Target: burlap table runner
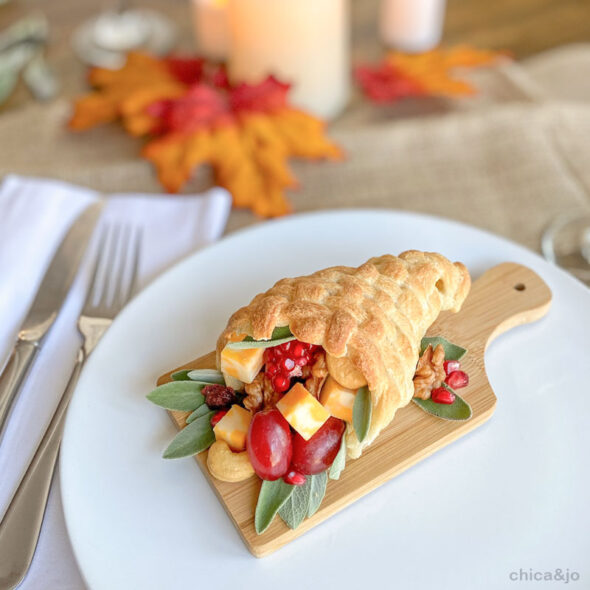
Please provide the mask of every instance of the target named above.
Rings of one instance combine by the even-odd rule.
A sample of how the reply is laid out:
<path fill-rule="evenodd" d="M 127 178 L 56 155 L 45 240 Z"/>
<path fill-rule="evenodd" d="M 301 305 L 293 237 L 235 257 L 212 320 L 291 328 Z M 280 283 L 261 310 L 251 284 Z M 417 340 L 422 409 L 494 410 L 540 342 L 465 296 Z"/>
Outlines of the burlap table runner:
<path fill-rule="evenodd" d="M 481 90 L 479 97 L 457 101 L 420 100 L 389 107 L 374 106 L 356 97 L 347 112 L 331 126 L 331 135 L 346 148 L 348 156 L 344 163 L 297 163 L 293 164 L 303 187 L 291 194 L 296 211 L 349 207 L 376 207 L 412 210 L 456 219 L 493 231 L 538 251 L 542 230 L 559 212 L 590 211 L 590 79 L 581 73 L 590 71 L 590 45 L 577 45 L 554 50 L 517 64 L 507 64 L 471 75 Z M 106 192 L 136 191 L 161 192 L 149 165 L 138 158 L 140 144 L 113 125 L 78 135 L 67 132 L 64 126 L 70 106 L 65 98 L 50 105 L 31 104 L 0 116 L 0 175 L 8 172 L 60 178 Z M 233 211 L 227 232 L 259 220 L 247 211 Z M 186 191 L 208 184 L 207 173 L 201 172 Z"/>

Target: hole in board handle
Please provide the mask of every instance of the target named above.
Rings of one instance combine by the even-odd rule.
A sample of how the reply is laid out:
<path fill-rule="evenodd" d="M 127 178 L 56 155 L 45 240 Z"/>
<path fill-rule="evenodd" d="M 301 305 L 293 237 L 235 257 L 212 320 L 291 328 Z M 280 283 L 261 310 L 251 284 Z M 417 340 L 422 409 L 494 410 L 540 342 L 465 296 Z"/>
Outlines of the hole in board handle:
<path fill-rule="evenodd" d="M 525 284 L 521 283 L 517 283 L 514 287 L 515 290 L 523 292 L 526 288 Z"/>

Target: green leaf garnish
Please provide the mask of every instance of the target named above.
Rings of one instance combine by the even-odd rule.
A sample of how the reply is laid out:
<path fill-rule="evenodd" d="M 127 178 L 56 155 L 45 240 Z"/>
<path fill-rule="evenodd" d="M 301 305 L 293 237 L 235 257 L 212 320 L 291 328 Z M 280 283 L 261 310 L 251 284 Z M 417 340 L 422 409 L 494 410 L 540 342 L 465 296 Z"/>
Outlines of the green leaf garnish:
<path fill-rule="evenodd" d="M 255 529 L 258 534 L 263 533 L 271 524 L 275 516 L 294 491 L 295 486 L 285 483 L 281 477 L 275 481 L 263 481 L 260 491 L 255 513 Z"/>
<path fill-rule="evenodd" d="M 189 381 L 187 380 L 197 381 L 203 383 L 225 385 L 225 381 L 222 373 L 214 369 L 196 369 L 190 370 L 181 370 L 176 372 L 171 375 L 171 379 L 174 381 Z"/>
<path fill-rule="evenodd" d="M 186 381 L 191 379 L 188 376 L 189 370 L 182 370 L 174 372 L 171 376 L 172 381 Z"/>
<path fill-rule="evenodd" d="M 309 507 L 309 500 L 310 496 L 309 492 L 311 483 L 311 476 L 308 476 L 307 480 L 304 485 L 298 486 L 293 486 L 295 489 L 279 510 L 279 515 L 288 527 L 295 530 L 301 523 L 307 515 Z"/>
<path fill-rule="evenodd" d="M 172 381 L 172 382 L 161 385 L 147 395 L 147 399 L 157 405 L 171 410 L 188 411 L 192 411 L 204 403 L 204 396 L 200 393 L 205 384 L 191 381 Z"/>
<path fill-rule="evenodd" d="M 277 340 L 282 339 L 293 336 L 289 326 L 280 326 L 274 328 L 271 336 L 271 340 Z"/>
<path fill-rule="evenodd" d="M 225 385 L 225 381 L 222 372 L 212 369 L 196 369 L 188 372 L 188 379 L 199 382 L 202 382 L 210 384 L 216 384 Z"/>
<path fill-rule="evenodd" d="M 472 410 L 469 404 L 464 400 L 454 391 L 443 382 L 442 386 L 455 395 L 455 401 L 451 404 L 440 404 L 432 401 L 431 399 L 425 400 L 418 398 L 412 398 L 413 402 L 426 412 L 435 416 L 446 420 L 461 421 L 468 420 L 472 414 Z"/>
<path fill-rule="evenodd" d="M 189 415 L 186 420 L 186 424 L 190 424 L 191 423 L 198 418 L 210 412 L 211 411 L 208 406 L 204 403 L 203 404 L 199 406 L 196 410 Z"/>
<path fill-rule="evenodd" d="M 310 497 L 307 517 L 313 516 L 318 510 L 325 495 L 328 479 L 328 475 L 326 471 L 323 472 L 310 477 L 311 481 Z"/>
<path fill-rule="evenodd" d="M 342 471 L 345 467 L 346 461 L 346 444 L 345 437 L 343 434 L 340 449 L 333 462 L 328 472 L 329 478 L 333 480 L 338 480 Z"/>
<path fill-rule="evenodd" d="M 360 443 L 364 440 L 368 432 L 371 420 L 372 412 L 371 397 L 369 389 L 365 386 L 357 390 L 353 407 L 353 426 L 357 437 Z"/>
<path fill-rule="evenodd" d="M 178 458 L 194 455 L 207 449 L 215 440 L 215 436 L 210 421 L 214 411 L 210 411 L 192 422 L 179 432 L 164 452 L 163 457 L 167 459 Z"/>
<path fill-rule="evenodd" d="M 434 350 L 440 343 L 443 347 L 445 352 L 445 360 L 459 360 L 467 353 L 466 349 L 450 342 L 442 337 L 424 337 L 421 342 L 420 356 L 421 356 L 430 343 Z"/>
<path fill-rule="evenodd" d="M 270 340 L 254 340 L 252 337 L 248 336 L 243 340 L 238 342 L 231 342 L 226 345 L 228 348 L 236 350 L 256 348 L 267 348 L 277 346 L 281 344 L 295 340 L 295 336 L 292 335 L 289 326 L 281 326 L 274 329 Z"/>
<path fill-rule="evenodd" d="M 328 478 L 326 471 L 315 475 L 308 475 L 305 484 L 300 486 L 293 486 L 295 489 L 279 510 L 279 515 L 287 525 L 292 529 L 297 528 L 305 518 L 313 516 L 319 507 L 325 495 Z"/>

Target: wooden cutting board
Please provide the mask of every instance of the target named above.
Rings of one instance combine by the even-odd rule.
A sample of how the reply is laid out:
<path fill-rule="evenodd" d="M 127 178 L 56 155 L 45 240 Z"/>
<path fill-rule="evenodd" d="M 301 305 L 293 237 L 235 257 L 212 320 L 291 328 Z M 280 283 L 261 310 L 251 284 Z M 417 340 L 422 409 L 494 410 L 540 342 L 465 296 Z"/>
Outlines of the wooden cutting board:
<path fill-rule="evenodd" d="M 252 554 L 258 558 L 269 554 L 319 524 L 324 520 L 426 457 L 479 426 L 492 416 L 496 403 L 496 397 L 489 384 L 484 365 L 484 352 L 490 342 L 510 328 L 538 320 L 548 312 L 551 301 L 551 291 L 538 275 L 526 267 L 512 263 L 504 263 L 489 270 L 474 283 L 461 311 L 457 314 L 443 312 L 427 333 L 431 336 L 440 335 L 468 349 L 468 353 L 462 360 L 462 366 L 470 377 L 470 386 L 460 391 L 462 397 L 470 403 L 474 415 L 466 422 L 447 421 L 433 417 L 411 403 L 397 412 L 394 419 L 359 459 L 349 460 L 339 480 L 328 482 L 326 495 L 319 510 L 312 518 L 305 519 L 296 530 L 289 529 L 278 516 L 262 535 L 257 535 L 254 528 L 254 513 L 261 481 L 256 477 L 237 483 L 222 482 L 211 477 L 206 465 L 207 452 L 199 453 L 195 458 Z M 190 368 L 215 368 L 215 353 L 210 353 L 161 377 L 158 384 L 170 381 L 170 376 L 174 371 Z M 169 412 L 178 429 L 184 428 L 188 412 Z"/>

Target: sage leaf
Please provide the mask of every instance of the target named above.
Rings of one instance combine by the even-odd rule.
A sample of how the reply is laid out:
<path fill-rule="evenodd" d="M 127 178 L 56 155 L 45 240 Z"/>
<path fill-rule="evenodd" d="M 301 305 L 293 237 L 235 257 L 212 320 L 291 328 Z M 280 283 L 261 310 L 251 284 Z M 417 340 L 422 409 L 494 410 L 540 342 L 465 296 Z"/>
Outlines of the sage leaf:
<path fill-rule="evenodd" d="M 328 479 L 328 475 L 326 471 L 309 477 L 310 481 L 310 497 L 307 517 L 313 516 L 318 510 L 325 495 Z"/>
<path fill-rule="evenodd" d="M 446 420 L 461 421 L 468 420 L 472 414 L 472 410 L 469 404 L 464 400 L 454 391 L 443 382 L 442 386 L 455 395 L 455 401 L 451 404 L 441 404 L 433 402 L 431 399 L 425 400 L 414 398 L 411 400 L 424 411 L 435 416 Z"/>
<path fill-rule="evenodd" d="M 186 424 L 189 424 L 198 418 L 210 412 L 211 411 L 205 403 L 201 404 L 196 410 L 189 415 L 186 420 Z"/>
<path fill-rule="evenodd" d="M 364 440 L 368 432 L 371 421 L 372 412 L 371 397 L 369 389 L 365 386 L 357 390 L 353 407 L 353 426 L 357 437 L 360 442 Z"/>
<path fill-rule="evenodd" d="M 192 411 L 204 403 L 204 396 L 200 393 L 205 384 L 188 381 L 172 381 L 172 382 L 161 385 L 147 395 L 147 399 L 157 405 L 171 410 L 188 411 Z"/>
<path fill-rule="evenodd" d="M 188 376 L 189 370 L 181 370 L 175 372 L 171 374 L 171 379 L 174 381 L 185 381 L 190 380 Z"/>
<path fill-rule="evenodd" d="M 443 347 L 445 352 L 445 360 L 459 360 L 467 353 L 466 349 L 450 342 L 442 337 L 424 337 L 421 342 L 420 356 L 421 356 L 430 343 L 434 350 L 440 343 Z"/>
<path fill-rule="evenodd" d="M 277 480 L 273 481 L 263 481 L 259 495 L 255 513 L 255 531 L 259 534 L 263 533 L 271 524 L 275 516 L 294 491 L 295 486 L 285 483 L 281 477 Z"/>
<path fill-rule="evenodd" d="M 292 529 L 296 529 L 306 517 L 311 517 L 318 509 L 325 495 L 328 478 L 326 471 L 315 475 L 308 475 L 305 484 L 298 486 L 293 486 L 295 489 L 279 510 L 279 514 L 287 526 Z"/>
<path fill-rule="evenodd" d="M 195 420 L 179 432 L 163 453 L 163 457 L 167 459 L 180 458 L 197 454 L 205 450 L 215 441 L 215 436 L 210 421 L 214 411 L 210 411 Z"/>
<path fill-rule="evenodd" d="M 289 327 L 290 326 L 279 326 L 274 328 L 271 336 L 271 340 L 275 340 L 282 339 L 293 336 Z"/>
<path fill-rule="evenodd" d="M 304 485 L 298 486 L 294 486 L 294 491 L 282 506 L 279 511 L 279 515 L 288 527 L 292 529 L 296 529 L 306 517 L 308 512 L 310 496 L 311 476 L 308 476 Z"/>
<path fill-rule="evenodd" d="M 225 385 L 225 381 L 222 372 L 212 369 L 197 369 L 189 371 L 187 375 L 190 380 L 212 384 L 216 384 Z"/>
<path fill-rule="evenodd" d="M 281 326 L 274 329 L 270 339 L 268 340 L 262 340 L 258 341 L 249 336 L 247 336 L 244 340 L 237 342 L 231 342 L 226 345 L 228 348 L 236 350 L 256 348 L 267 348 L 277 346 L 281 344 L 295 340 L 295 336 L 293 336 L 288 326 Z"/>
<path fill-rule="evenodd" d="M 329 478 L 333 480 L 338 480 L 342 471 L 345 467 L 346 461 L 346 445 L 345 436 L 343 435 L 340 448 L 338 453 L 335 458 L 328 472 Z"/>

